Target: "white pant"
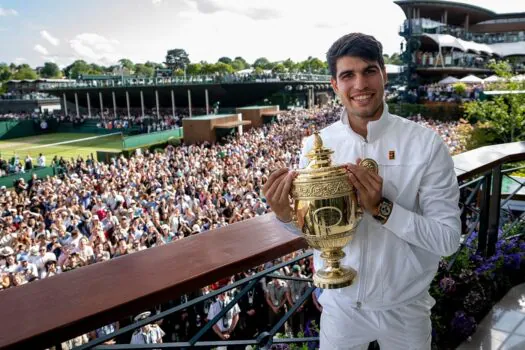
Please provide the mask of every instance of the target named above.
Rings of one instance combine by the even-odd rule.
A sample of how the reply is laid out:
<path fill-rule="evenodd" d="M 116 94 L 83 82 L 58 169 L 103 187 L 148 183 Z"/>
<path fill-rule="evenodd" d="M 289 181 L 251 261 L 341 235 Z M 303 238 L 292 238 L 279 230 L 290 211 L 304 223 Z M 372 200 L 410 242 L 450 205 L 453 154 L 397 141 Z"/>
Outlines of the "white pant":
<path fill-rule="evenodd" d="M 332 295 L 324 299 L 320 325 L 320 350 L 366 350 L 370 342 L 378 340 L 381 350 L 431 350 L 431 329 L 430 310 L 435 303 L 435 299 L 428 295 L 409 304 L 395 309 L 380 311 L 357 309 L 342 304 L 341 300 L 334 299 Z"/>

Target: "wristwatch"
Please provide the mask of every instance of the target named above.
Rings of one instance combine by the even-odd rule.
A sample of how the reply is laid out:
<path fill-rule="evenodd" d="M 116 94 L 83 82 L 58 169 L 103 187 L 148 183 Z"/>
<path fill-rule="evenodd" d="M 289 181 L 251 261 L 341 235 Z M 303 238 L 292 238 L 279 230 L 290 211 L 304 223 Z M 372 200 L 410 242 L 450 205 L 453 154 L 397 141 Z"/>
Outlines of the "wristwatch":
<path fill-rule="evenodd" d="M 376 215 L 373 215 L 373 217 L 384 225 L 387 221 L 392 212 L 393 204 L 391 201 L 386 198 L 383 197 L 379 203 Z"/>

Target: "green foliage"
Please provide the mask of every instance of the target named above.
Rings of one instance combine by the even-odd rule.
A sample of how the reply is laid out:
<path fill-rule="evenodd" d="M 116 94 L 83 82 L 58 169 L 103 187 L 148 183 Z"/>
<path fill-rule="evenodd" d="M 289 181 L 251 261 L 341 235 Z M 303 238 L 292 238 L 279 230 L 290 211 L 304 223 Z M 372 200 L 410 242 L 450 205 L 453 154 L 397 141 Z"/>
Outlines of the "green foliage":
<path fill-rule="evenodd" d="M 177 69 L 184 69 L 190 62 L 189 56 L 187 52 L 183 49 L 177 49 L 168 50 L 167 52 L 165 64 L 174 71 Z"/>
<path fill-rule="evenodd" d="M 402 65 L 403 63 L 401 58 L 399 54 L 397 53 L 393 53 L 390 57 L 388 54 L 384 54 L 383 56 L 384 62 L 385 64 Z"/>
<path fill-rule="evenodd" d="M 41 76 L 44 78 L 60 78 L 62 73 L 57 64 L 56 64 L 52 62 L 46 62 L 43 67 L 41 71 Z"/>
<path fill-rule="evenodd" d="M 136 64 L 135 65 L 135 75 L 142 77 L 153 77 L 153 76 L 155 72 L 155 68 L 150 66 L 145 65 L 145 64 L 138 63 Z"/>
<path fill-rule="evenodd" d="M 263 57 L 256 59 L 252 66 L 255 68 L 260 68 L 264 70 L 265 69 L 270 69 L 270 62 L 267 58 Z"/>
<path fill-rule="evenodd" d="M 22 66 L 12 77 L 12 79 L 17 80 L 22 80 L 26 79 L 31 80 L 39 78 L 37 74 L 34 70 L 27 66 Z"/>
<path fill-rule="evenodd" d="M 459 83 L 455 83 L 453 86 L 455 93 L 461 96 L 463 96 L 465 93 L 467 89 L 467 88 L 466 84 L 462 82 L 457 82 Z"/>
<path fill-rule="evenodd" d="M 131 60 L 124 58 L 123 58 L 119 60 L 120 65 L 130 71 L 134 71 L 135 67 L 135 66 Z"/>
<path fill-rule="evenodd" d="M 272 70 L 273 73 L 284 73 L 288 70 L 287 69 L 284 65 L 285 64 L 280 63 L 276 65 Z"/>
<path fill-rule="evenodd" d="M 472 145 L 468 145 L 469 149 L 495 143 L 504 143 L 525 140 L 525 94 L 506 94 L 496 96 L 487 101 L 474 101 L 463 104 L 464 110 L 466 118 L 475 126 L 472 132 Z M 522 88 L 521 83 L 511 80 L 512 76 L 511 66 L 506 62 L 491 62 L 489 66 L 499 76 L 505 79 L 503 82 L 498 84 L 498 88 L 503 90 L 514 91 L 518 90 Z"/>
<path fill-rule="evenodd" d="M 67 66 L 64 70 L 65 75 L 69 78 L 72 79 L 78 79 L 79 76 L 83 75 L 88 74 L 92 71 L 92 67 L 87 63 L 83 60 L 75 60 L 71 65 Z"/>
<path fill-rule="evenodd" d="M 0 82 L 10 80 L 12 73 L 11 69 L 8 65 L 4 63 L 0 63 Z"/>
<path fill-rule="evenodd" d="M 226 64 L 231 65 L 232 61 L 233 62 L 231 58 L 227 57 L 222 57 L 218 59 L 218 62 L 221 62 Z"/>

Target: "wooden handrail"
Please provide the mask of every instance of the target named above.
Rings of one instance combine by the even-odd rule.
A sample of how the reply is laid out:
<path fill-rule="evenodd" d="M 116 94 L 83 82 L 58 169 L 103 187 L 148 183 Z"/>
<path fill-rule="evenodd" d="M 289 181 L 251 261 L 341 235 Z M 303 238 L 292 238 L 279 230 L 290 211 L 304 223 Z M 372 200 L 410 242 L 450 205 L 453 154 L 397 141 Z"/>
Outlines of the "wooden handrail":
<path fill-rule="evenodd" d="M 81 334 L 175 298 L 179 295 L 190 292 L 243 270 L 280 257 L 293 251 L 306 247 L 305 240 L 287 231 L 269 214 L 232 225 L 207 232 L 165 245 L 106 261 L 0 292 L 0 308 L 4 321 L 0 330 L 0 348 L 11 347 L 30 349 L 47 347 Z M 495 166 L 508 162 L 525 160 L 525 142 L 514 143 L 484 147 L 454 156 L 455 170 L 460 181 L 487 171 Z"/>
<path fill-rule="evenodd" d="M 488 171 L 498 165 L 510 162 L 525 161 L 525 142 L 515 142 L 513 143 L 508 143 L 482 147 L 456 155 L 453 158 L 458 181 L 462 181 L 477 175 Z"/>
<path fill-rule="evenodd" d="M 42 348 L 54 345 L 57 340 L 66 340 L 141 311 L 152 306 L 174 299 L 179 295 L 190 292 L 243 270 L 283 256 L 293 251 L 306 247 L 304 239 L 287 231 L 270 214 L 259 217 L 193 236 L 165 245 L 138 252 L 108 261 L 91 265 L 15 288 L 0 292 L 0 307 L 3 321 L 0 330 L 0 348 L 9 347 L 28 349 Z"/>

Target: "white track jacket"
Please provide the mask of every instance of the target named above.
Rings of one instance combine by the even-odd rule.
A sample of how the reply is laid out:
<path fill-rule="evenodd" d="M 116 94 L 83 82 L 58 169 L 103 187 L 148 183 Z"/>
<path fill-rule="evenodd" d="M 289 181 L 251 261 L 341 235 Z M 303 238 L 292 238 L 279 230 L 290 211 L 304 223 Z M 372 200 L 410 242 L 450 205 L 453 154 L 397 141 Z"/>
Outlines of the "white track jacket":
<path fill-rule="evenodd" d="M 379 163 L 379 174 L 383 179 L 383 196 L 394 203 L 393 210 L 386 224 L 382 225 L 369 214 L 365 213 L 353 239 L 344 249 L 346 256 L 342 263 L 357 270 L 358 276 L 351 287 L 324 291 L 320 299 L 335 297 L 345 305 L 372 310 L 386 310 L 405 305 L 428 294 L 429 286 L 437 270 L 440 257 L 452 255 L 459 248 L 461 227 L 459 205 L 459 189 L 452 159 L 447 146 L 435 132 L 416 123 L 389 113 L 386 103 L 380 120 L 368 122 L 367 140 L 355 133 L 349 125 L 346 111 L 342 112 L 341 120 L 327 127 L 320 132 L 324 145 L 334 151 L 332 158 L 333 164 L 355 163 L 358 158 L 372 158 Z M 313 146 L 313 136 L 305 140 L 300 165 L 301 169 L 309 163 L 305 155 Z M 322 265 L 319 251 L 314 251 L 314 265 L 318 270 Z M 301 234 L 293 224 L 284 224 L 292 233 Z"/>

